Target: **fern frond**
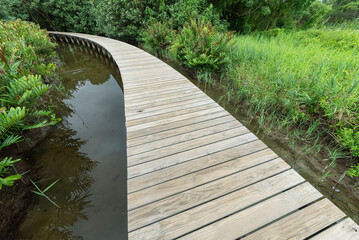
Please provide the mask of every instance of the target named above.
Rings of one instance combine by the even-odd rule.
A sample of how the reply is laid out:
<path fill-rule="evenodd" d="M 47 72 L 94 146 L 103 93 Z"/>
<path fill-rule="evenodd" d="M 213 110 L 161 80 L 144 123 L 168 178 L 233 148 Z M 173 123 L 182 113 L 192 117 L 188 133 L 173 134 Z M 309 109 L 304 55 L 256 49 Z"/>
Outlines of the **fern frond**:
<path fill-rule="evenodd" d="M 9 136 L 5 139 L 5 140 L 1 142 L 0 147 L 0 151 L 4 148 L 11 145 L 22 141 L 21 136 L 11 135 Z"/>

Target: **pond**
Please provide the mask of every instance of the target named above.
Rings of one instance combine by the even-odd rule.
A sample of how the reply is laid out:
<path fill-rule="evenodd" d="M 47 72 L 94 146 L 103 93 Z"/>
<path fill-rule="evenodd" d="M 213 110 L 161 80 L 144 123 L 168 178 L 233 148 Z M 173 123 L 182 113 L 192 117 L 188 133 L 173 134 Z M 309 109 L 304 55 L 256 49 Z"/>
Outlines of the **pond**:
<path fill-rule="evenodd" d="M 39 197 L 29 209 L 27 216 L 20 229 L 19 238 L 36 239 L 127 239 L 127 179 L 126 136 L 123 91 L 120 86 L 121 80 L 118 70 L 109 59 L 82 47 L 73 45 L 60 45 L 58 51 L 61 61 L 61 66 L 58 70 L 59 75 L 63 78 L 63 85 L 67 94 L 53 94 L 50 99 L 49 106 L 53 107 L 58 117 L 62 117 L 62 122 L 53 128 L 46 139 L 31 152 L 29 157 L 35 165 L 39 172 L 38 185 L 43 189 L 58 179 L 61 179 L 46 194 L 57 204 L 59 208 L 43 197 Z"/>

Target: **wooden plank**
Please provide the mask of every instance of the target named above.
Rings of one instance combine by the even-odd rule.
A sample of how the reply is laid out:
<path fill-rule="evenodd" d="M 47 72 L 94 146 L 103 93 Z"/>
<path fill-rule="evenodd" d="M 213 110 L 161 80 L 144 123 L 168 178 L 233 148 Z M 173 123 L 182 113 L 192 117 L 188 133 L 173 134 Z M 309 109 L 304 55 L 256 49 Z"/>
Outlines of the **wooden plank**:
<path fill-rule="evenodd" d="M 166 124 L 168 124 L 176 122 L 176 125 L 180 121 L 190 119 L 190 118 L 203 117 L 208 114 L 213 114 L 219 111 L 223 112 L 222 108 L 218 106 L 214 106 L 214 107 L 202 110 L 194 109 L 191 110 L 197 110 L 199 111 L 189 112 L 187 113 L 179 116 L 175 116 L 163 119 L 159 119 L 155 121 L 150 122 L 137 125 L 133 126 L 128 126 L 127 129 L 128 132 L 136 131 L 140 130 L 144 132 L 144 131 L 149 129 L 152 128 L 161 127 L 165 129 L 169 129 Z"/>
<path fill-rule="evenodd" d="M 143 118 L 135 119 L 126 121 L 127 128 L 128 127 L 137 126 L 137 127 L 142 125 L 149 124 L 153 126 L 151 123 L 156 122 L 154 125 L 158 124 L 157 122 L 162 122 L 172 118 L 181 116 L 191 114 L 194 112 L 198 112 L 202 110 L 208 110 L 219 107 L 218 105 L 212 102 L 206 102 L 204 105 L 194 106 L 176 111 L 166 112 L 157 115 L 145 117 Z"/>
<path fill-rule="evenodd" d="M 346 219 L 336 224 L 310 239 L 315 240 L 336 240 L 340 239 L 345 240 L 358 240 L 359 238 L 359 228 L 357 224 L 351 219 L 350 218 L 346 218 Z"/>
<path fill-rule="evenodd" d="M 188 80 L 184 79 L 173 79 L 165 81 L 159 82 L 150 81 L 152 82 L 145 84 L 147 85 L 131 85 L 133 86 L 126 85 L 126 93 L 129 91 L 141 91 L 145 92 L 153 90 L 154 88 L 157 89 L 160 87 L 171 85 L 182 84 L 188 84 Z"/>
<path fill-rule="evenodd" d="M 136 192 L 130 193 L 128 197 L 129 201 L 136 201 L 136 199 L 141 199 L 140 201 L 144 201 L 141 198 L 145 197 L 147 202 L 153 202 L 160 199 L 176 194 L 212 181 L 234 174 L 257 165 L 261 164 L 274 159 L 270 156 L 259 156 L 253 153 L 253 156 L 249 155 L 241 159 L 238 159 L 220 164 L 209 168 L 206 168 L 200 171 L 190 174 L 156 185 L 147 188 Z M 274 164 L 274 162 L 270 164 Z"/>
<path fill-rule="evenodd" d="M 137 154 L 128 156 L 128 167 L 140 164 L 158 159 L 162 159 L 168 156 L 173 156 L 180 153 L 188 151 L 193 150 L 205 151 L 206 148 L 200 148 L 203 146 L 207 146 L 214 143 L 219 142 L 223 142 L 224 140 L 243 135 L 247 138 L 248 137 L 254 137 L 244 135 L 250 133 L 248 129 L 243 126 L 239 128 L 231 128 L 223 129 L 224 131 L 219 132 L 194 139 L 164 147 L 160 146 L 156 149 L 142 153 Z"/>
<path fill-rule="evenodd" d="M 185 86 L 172 86 L 170 87 L 172 88 L 165 91 L 161 90 L 162 89 L 145 92 L 139 92 L 131 94 L 127 94 L 126 90 L 125 89 L 126 98 L 125 96 L 125 101 L 129 100 L 130 99 L 143 99 L 144 97 L 149 98 L 156 98 L 159 96 L 173 94 L 177 94 L 177 93 L 181 94 L 181 92 L 185 92 L 187 90 L 196 90 L 194 87 L 194 86 L 186 84 Z"/>
<path fill-rule="evenodd" d="M 135 107 L 140 107 L 142 106 L 147 107 L 152 105 L 154 107 L 160 105 L 162 105 L 168 102 L 175 102 L 179 101 L 183 98 L 188 98 L 192 96 L 195 96 L 199 98 L 204 98 L 202 97 L 203 95 L 202 94 L 192 90 L 188 90 L 190 91 L 186 91 L 179 95 L 177 94 L 173 94 L 166 96 L 158 97 L 155 99 L 154 100 L 151 96 L 151 101 L 147 101 L 146 103 L 146 99 L 142 99 L 142 101 L 133 101 L 128 100 L 128 105 L 126 105 L 125 110 L 128 108 Z"/>
<path fill-rule="evenodd" d="M 344 217 L 346 215 L 341 211 L 333 204 L 327 199 L 322 200 L 296 212 L 244 238 L 244 239 L 249 240 L 264 239 L 262 240 L 276 239 L 280 238 L 285 239 L 303 239 L 308 237 Z"/>
<path fill-rule="evenodd" d="M 261 164 L 258 167 L 249 169 L 237 174 L 232 175 L 221 179 L 189 190 L 163 199 L 150 204 L 145 201 L 141 203 L 141 199 L 138 199 L 136 204 L 132 204 L 132 202 L 128 200 L 129 208 L 128 217 L 130 226 L 133 221 L 145 221 L 148 223 L 154 222 L 161 220 L 212 200 L 230 193 L 257 182 L 273 176 L 290 169 L 290 167 L 282 161 L 277 159 L 270 163 Z M 147 203 L 147 205 L 140 207 L 142 203 Z"/>
<path fill-rule="evenodd" d="M 158 112 L 160 110 L 169 109 L 172 111 L 180 108 L 182 105 L 187 106 L 190 104 L 196 104 L 199 102 L 206 102 L 206 100 L 204 101 L 196 95 L 195 97 L 191 96 L 189 96 L 186 98 L 182 98 L 182 100 L 176 99 L 175 98 L 172 102 L 166 101 L 161 103 L 161 105 L 147 104 L 147 106 L 140 105 L 135 107 L 130 108 L 126 108 L 126 119 L 128 119 L 134 115 L 141 113 L 141 114 L 152 113 Z"/>
<path fill-rule="evenodd" d="M 184 82 L 180 82 L 182 83 L 174 84 L 162 84 L 158 85 L 154 88 L 147 88 L 141 87 L 144 89 L 140 90 L 138 88 L 130 89 L 126 89 L 126 96 L 134 96 L 141 95 L 145 93 L 150 93 L 167 92 L 167 90 L 178 89 L 192 88 L 195 87 L 191 84 Z"/>
<path fill-rule="evenodd" d="M 194 231 L 219 219 L 223 218 L 270 197 L 304 182 L 303 178 L 293 170 L 289 170 L 280 174 L 264 180 L 209 202 L 173 216 L 154 223 L 148 222 L 143 219 L 137 219 L 129 224 L 130 228 L 130 232 L 129 239 L 173 239 L 182 236 L 189 232 Z"/>
<path fill-rule="evenodd" d="M 130 129 L 127 128 L 127 137 L 128 141 L 137 138 L 156 134 L 166 131 L 178 130 L 179 134 L 183 132 L 181 127 L 185 127 L 187 126 L 205 122 L 214 119 L 221 117 L 229 116 L 219 108 L 218 108 L 208 112 L 207 110 L 200 112 L 202 113 L 197 113 L 197 116 L 193 116 L 194 114 L 190 116 L 183 116 L 180 118 L 173 119 L 173 121 L 166 123 L 160 123 L 157 125 L 145 128 L 141 128 L 137 129 L 136 128 Z"/>
<path fill-rule="evenodd" d="M 178 153 L 158 159 L 154 160 L 130 167 L 128 167 L 128 178 L 131 178 L 142 175 L 165 168 L 185 162 L 191 160 L 218 152 L 225 149 L 256 140 L 258 138 L 254 134 L 250 133 L 247 134 L 230 138 L 222 141 L 218 143 L 214 143 L 183 152 Z M 128 160 L 131 162 L 131 159 Z M 130 165 L 131 163 L 127 164 Z"/>
<path fill-rule="evenodd" d="M 167 97 L 172 98 L 171 95 L 178 95 L 175 97 L 178 97 L 184 94 L 192 92 L 192 93 L 197 92 L 197 89 L 196 89 L 192 87 L 187 87 L 185 88 L 181 88 L 177 89 L 169 90 L 165 92 L 151 92 L 140 94 L 129 96 L 126 95 L 126 89 L 125 92 L 125 104 L 130 101 L 138 102 L 138 101 L 142 102 L 149 101 L 153 101 L 158 98 L 162 98 Z"/>
<path fill-rule="evenodd" d="M 153 140 L 149 142 L 145 143 L 138 147 L 131 147 L 127 148 L 127 156 L 130 157 L 130 156 L 150 151 L 156 150 L 160 148 L 196 139 L 206 136 L 225 131 L 227 129 L 231 129 L 236 127 L 240 127 L 240 123 L 234 120 L 227 122 L 223 122 L 222 123 L 223 119 L 219 119 L 222 120 L 219 124 L 212 126 L 200 129 L 197 127 L 192 131 L 188 131 L 184 133 L 179 136 L 178 135 L 170 137 L 169 138 L 167 134 L 165 139 L 154 141 Z"/>
<path fill-rule="evenodd" d="M 203 239 L 208 240 L 212 239 L 215 240 L 219 239 L 223 240 L 240 238 L 254 230 L 255 230 L 269 223 L 294 211 L 318 199 L 322 196 L 317 190 L 308 183 L 305 183 L 294 188 L 273 197 L 265 201 L 255 205 L 240 212 L 218 221 L 189 234 L 180 239 L 194 239 L 199 240 Z"/>
<path fill-rule="evenodd" d="M 195 102 L 191 101 L 187 103 L 183 102 L 182 104 L 177 104 L 171 107 L 164 108 L 152 111 L 148 111 L 136 112 L 133 114 L 126 115 L 126 121 L 129 122 L 134 120 L 146 118 L 147 119 L 151 118 L 151 117 L 156 119 L 160 117 L 159 115 L 163 114 L 177 112 L 175 113 L 180 113 L 180 112 L 191 108 L 211 104 L 217 105 L 214 103 L 212 99 L 200 100 L 197 99 Z"/>
<path fill-rule="evenodd" d="M 159 170 L 153 173 L 134 178 L 128 180 L 128 189 L 129 193 L 142 189 L 167 181 L 198 171 L 202 169 L 214 166 L 220 164 L 220 163 L 238 159 L 239 158 L 245 158 L 249 155 L 253 153 L 266 157 L 275 159 L 277 156 L 273 151 L 267 148 L 261 141 L 258 140 L 256 141 L 220 151 L 216 153 L 202 157 L 183 163 L 179 165 L 175 165 L 165 169 Z M 240 159 L 241 163 L 239 164 L 246 164 L 246 162 Z M 255 161 L 260 161 L 256 159 Z"/>

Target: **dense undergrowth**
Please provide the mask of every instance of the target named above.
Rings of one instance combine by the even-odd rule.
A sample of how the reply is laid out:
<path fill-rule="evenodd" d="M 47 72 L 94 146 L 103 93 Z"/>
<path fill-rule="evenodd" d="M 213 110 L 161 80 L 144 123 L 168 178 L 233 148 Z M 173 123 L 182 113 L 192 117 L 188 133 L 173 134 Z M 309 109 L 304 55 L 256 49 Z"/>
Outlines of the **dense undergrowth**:
<path fill-rule="evenodd" d="M 18 174 L 10 175 L 9 168 L 14 166 L 14 163 L 21 159 L 14 160 L 10 157 L 6 157 L 1 153 L 3 149 L 17 143 L 23 141 L 27 130 L 33 129 L 55 124 L 59 121 L 52 112 L 48 105 L 41 101 L 41 96 L 45 94 L 50 88 L 52 84 L 45 84 L 52 76 L 55 69 L 55 65 L 49 61 L 54 54 L 55 44 L 51 42 L 49 37 L 45 31 L 40 29 L 38 25 L 18 20 L 18 21 L 0 22 L 0 155 L 0 190 L 3 185 L 9 186 L 13 185 L 14 181 L 22 177 Z"/>
<path fill-rule="evenodd" d="M 359 156 L 359 57 L 359 31 L 346 28 L 335 27 L 297 31 L 287 31 L 279 29 L 233 37 L 233 33 L 219 31 L 213 26 L 198 20 L 192 20 L 177 31 L 170 28 L 170 22 L 152 24 L 142 35 L 145 49 L 155 54 L 175 59 L 181 64 L 197 72 L 197 77 L 209 84 L 217 84 L 226 90 L 227 94 L 224 98 L 236 104 L 247 107 L 253 116 L 257 116 L 260 124 L 266 124 L 284 131 L 291 137 L 293 146 L 297 140 L 305 143 L 305 151 L 315 157 L 321 152 L 325 152 L 333 159 L 344 158 L 350 162 L 351 166 L 347 172 L 350 176 L 359 177 L 359 168 L 356 162 Z"/>

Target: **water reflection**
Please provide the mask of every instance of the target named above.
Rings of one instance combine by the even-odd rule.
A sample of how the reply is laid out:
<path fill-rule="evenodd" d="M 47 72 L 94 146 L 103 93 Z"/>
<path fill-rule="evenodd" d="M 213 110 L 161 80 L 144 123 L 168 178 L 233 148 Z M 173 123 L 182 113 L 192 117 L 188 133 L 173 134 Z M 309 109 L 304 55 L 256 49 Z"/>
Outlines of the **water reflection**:
<path fill-rule="evenodd" d="M 62 179 L 47 193 L 61 208 L 56 207 L 44 198 L 40 198 L 29 211 L 25 222 L 21 227 L 20 238 L 31 239 L 102 239 L 106 232 L 106 239 L 119 239 L 126 238 L 127 232 L 127 190 L 126 181 L 127 177 L 126 150 L 126 138 L 123 95 L 121 89 L 113 76 L 118 76 L 117 70 L 109 67 L 110 61 L 103 58 L 97 58 L 95 53 L 88 52 L 82 47 L 75 47 L 63 46 L 58 50 L 63 63 L 59 71 L 63 79 L 64 86 L 68 93 L 65 98 L 55 94 L 51 99 L 51 104 L 55 106 L 55 111 L 63 120 L 53 131 L 46 140 L 42 143 L 30 154 L 39 169 L 40 174 L 39 179 L 46 180 L 40 183 L 43 189 L 57 179 Z"/>

